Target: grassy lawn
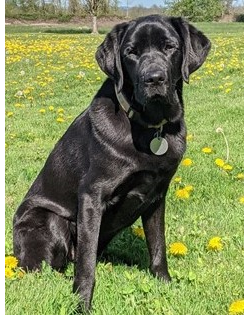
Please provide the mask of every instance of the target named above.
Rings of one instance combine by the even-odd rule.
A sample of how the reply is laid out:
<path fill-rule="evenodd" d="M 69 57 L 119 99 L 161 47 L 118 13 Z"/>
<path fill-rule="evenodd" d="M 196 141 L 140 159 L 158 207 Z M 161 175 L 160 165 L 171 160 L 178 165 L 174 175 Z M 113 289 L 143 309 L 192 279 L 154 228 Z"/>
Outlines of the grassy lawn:
<path fill-rule="evenodd" d="M 167 194 L 166 232 L 168 249 L 174 242 L 182 242 L 189 249 L 184 256 L 178 257 L 169 252 L 168 259 L 172 282 L 167 286 L 151 276 L 148 270 L 148 256 L 144 238 L 141 234 L 141 221 L 123 232 L 108 246 L 107 257 L 98 261 L 92 314 L 123 315 L 135 314 L 172 315 L 227 315 L 232 302 L 244 299 L 243 276 L 244 263 L 243 255 L 243 99 L 243 24 L 196 23 L 212 41 L 212 48 L 208 59 L 201 69 L 191 76 L 190 84 L 184 87 L 185 113 L 188 130 L 188 146 L 184 162 L 179 168 Z M 5 253 L 7 257 L 13 253 L 12 242 L 12 220 L 14 212 L 42 167 L 49 153 L 76 116 L 90 104 L 93 96 L 105 78 L 94 60 L 95 48 L 101 43 L 105 35 L 94 36 L 67 29 L 63 31 L 34 27 L 6 26 L 6 204 Z M 19 269 L 8 271 L 6 278 L 6 314 L 19 315 L 53 315 L 76 314 L 78 297 L 72 293 L 73 267 L 71 263 L 64 275 L 57 273 L 44 264 L 43 272 L 23 274 Z M 215 237 L 219 237 L 215 243 L 215 251 L 208 248 L 209 241 Z M 132 228 L 140 226 L 138 233 Z M 229 146 L 229 154 L 225 141 L 225 137 Z M 223 160 L 218 167 L 218 158 Z"/>

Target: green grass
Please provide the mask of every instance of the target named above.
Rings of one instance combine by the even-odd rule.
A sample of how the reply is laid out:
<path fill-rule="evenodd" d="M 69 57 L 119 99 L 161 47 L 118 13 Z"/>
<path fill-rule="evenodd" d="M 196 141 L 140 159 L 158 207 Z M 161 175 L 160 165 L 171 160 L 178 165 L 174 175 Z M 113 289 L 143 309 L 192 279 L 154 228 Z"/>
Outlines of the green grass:
<path fill-rule="evenodd" d="M 243 181 L 236 178 L 238 174 L 243 172 L 243 24 L 202 23 L 196 25 L 208 35 L 212 42 L 212 49 L 206 64 L 192 76 L 190 84 L 184 86 L 185 111 L 188 133 L 192 135 L 185 157 L 191 158 L 193 163 L 190 167 L 180 166 L 176 175 L 182 177 L 181 184 L 172 183 L 167 195 L 166 233 L 168 246 L 175 241 L 183 242 L 188 248 L 187 256 L 178 258 L 168 254 L 169 269 L 173 280 L 168 286 L 151 276 L 148 270 L 148 256 L 145 241 L 135 236 L 130 228 L 121 233 L 109 246 L 106 259 L 102 259 L 98 262 L 96 284 L 93 301 L 93 314 L 140 314 L 215 315 L 228 314 L 228 308 L 233 301 L 243 299 L 243 206 L 238 199 L 243 196 Z M 105 78 L 95 63 L 94 54 L 105 35 L 93 36 L 86 34 L 68 34 L 48 33 L 42 28 L 7 26 L 6 31 L 6 208 L 5 255 L 12 255 L 12 219 L 15 211 L 33 181 L 42 167 L 49 153 L 76 116 L 90 104 L 93 96 Z M 53 271 L 46 265 L 41 273 L 29 273 L 22 277 L 6 278 L 6 314 L 20 315 L 35 314 L 51 315 L 68 314 L 76 314 L 77 296 L 72 293 L 73 267 L 71 263 L 64 275 Z M 223 129 L 229 144 L 230 154 L 228 163 L 234 168 L 228 173 L 214 164 L 217 157 L 226 160 L 226 148 L 223 135 L 215 132 L 219 126 Z M 224 247 L 220 252 L 209 252 L 206 247 L 210 238 L 220 236 Z M 194 188 L 188 200 L 179 200 L 175 194 L 176 190 L 191 184 Z M 213 151 L 209 154 L 205 154 L 201 151 L 203 147 L 211 147 Z M 63 118 L 63 122 L 57 122 L 58 117 Z M 46 113 L 39 113 L 41 108 Z M 139 220 L 135 225 L 142 225 Z"/>

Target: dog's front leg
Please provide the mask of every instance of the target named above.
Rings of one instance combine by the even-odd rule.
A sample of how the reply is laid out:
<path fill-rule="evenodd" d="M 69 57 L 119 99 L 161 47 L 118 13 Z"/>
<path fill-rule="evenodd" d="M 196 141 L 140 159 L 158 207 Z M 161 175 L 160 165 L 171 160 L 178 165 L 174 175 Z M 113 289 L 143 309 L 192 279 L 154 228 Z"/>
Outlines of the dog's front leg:
<path fill-rule="evenodd" d="M 148 248 L 150 256 L 150 270 L 152 274 L 168 282 L 171 280 L 170 276 L 168 272 L 168 268 L 166 256 L 165 230 L 165 201 L 160 201 L 155 208 L 154 211 L 144 213 L 142 216 L 142 220 Z"/>
<path fill-rule="evenodd" d="M 90 309 L 93 292 L 95 281 L 95 272 L 97 255 L 98 241 L 102 215 L 103 210 L 103 206 L 100 198 L 100 194 L 96 194 L 95 192 L 83 192 L 80 196 L 79 206 L 77 220 L 77 248 L 74 285 L 72 290 L 80 295 L 82 302 L 82 307 L 84 303 L 85 311 Z"/>

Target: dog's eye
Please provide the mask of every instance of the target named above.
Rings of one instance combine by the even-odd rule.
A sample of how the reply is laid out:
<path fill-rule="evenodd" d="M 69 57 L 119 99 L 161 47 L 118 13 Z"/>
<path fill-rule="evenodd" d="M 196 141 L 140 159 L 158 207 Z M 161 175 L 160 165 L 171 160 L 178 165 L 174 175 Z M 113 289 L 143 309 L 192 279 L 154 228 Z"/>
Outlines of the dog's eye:
<path fill-rule="evenodd" d="M 168 43 L 166 43 L 165 46 L 165 50 L 172 50 L 176 48 L 172 45 Z"/>
<path fill-rule="evenodd" d="M 124 51 L 125 56 L 133 55 L 137 55 L 137 50 L 135 48 L 131 47 L 127 47 L 125 50 L 125 53 Z"/>

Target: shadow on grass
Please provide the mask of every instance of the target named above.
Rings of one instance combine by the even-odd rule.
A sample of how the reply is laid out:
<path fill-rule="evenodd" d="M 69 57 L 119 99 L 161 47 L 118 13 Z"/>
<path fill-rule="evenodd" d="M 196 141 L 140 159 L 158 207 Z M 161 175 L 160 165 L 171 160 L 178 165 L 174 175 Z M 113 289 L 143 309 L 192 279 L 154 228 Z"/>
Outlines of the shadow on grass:
<path fill-rule="evenodd" d="M 105 251 L 101 255 L 98 260 L 104 262 L 112 262 L 113 265 L 121 264 L 125 264 L 129 266 L 135 265 L 141 270 L 147 270 L 149 266 L 149 259 L 147 246 L 146 241 L 141 239 L 132 234 L 131 228 L 127 228 L 115 237 L 110 243 Z"/>

